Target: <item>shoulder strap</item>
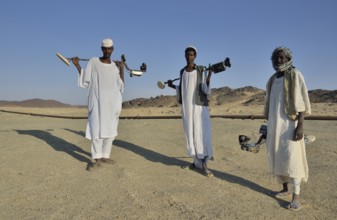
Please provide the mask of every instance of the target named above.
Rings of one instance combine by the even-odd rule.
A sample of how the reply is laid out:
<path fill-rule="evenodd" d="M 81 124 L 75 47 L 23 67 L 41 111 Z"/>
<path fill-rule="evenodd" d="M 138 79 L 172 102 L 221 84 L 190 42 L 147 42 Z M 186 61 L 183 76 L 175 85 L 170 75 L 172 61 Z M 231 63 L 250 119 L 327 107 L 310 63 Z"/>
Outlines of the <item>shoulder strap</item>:
<path fill-rule="evenodd" d="M 204 72 L 204 66 L 198 65 L 196 65 L 196 68 L 197 72 L 201 73 Z"/>
<path fill-rule="evenodd" d="M 186 67 L 185 67 L 181 69 L 180 72 L 180 77 L 181 77 Z"/>

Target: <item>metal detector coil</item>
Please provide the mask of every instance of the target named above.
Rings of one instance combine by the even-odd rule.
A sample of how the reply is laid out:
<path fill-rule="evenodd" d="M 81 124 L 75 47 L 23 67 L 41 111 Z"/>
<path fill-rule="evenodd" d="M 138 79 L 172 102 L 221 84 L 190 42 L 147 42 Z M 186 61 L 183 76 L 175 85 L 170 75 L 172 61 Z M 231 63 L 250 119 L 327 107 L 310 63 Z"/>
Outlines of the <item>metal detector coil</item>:
<path fill-rule="evenodd" d="M 168 84 L 169 80 L 165 82 L 159 81 L 158 80 L 157 85 L 160 89 L 164 89 L 166 86 L 164 85 Z M 170 81 L 172 81 L 173 82 L 180 79 L 181 78 L 177 78 Z"/>
<path fill-rule="evenodd" d="M 244 135 L 239 135 L 239 142 L 241 150 L 247 151 L 249 152 L 258 153 L 260 150 L 260 145 L 264 143 L 265 143 L 267 135 L 267 126 L 265 125 L 261 125 L 259 132 L 261 135 L 257 142 L 255 143 L 251 143 L 248 141 L 252 140 L 248 137 Z"/>
<path fill-rule="evenodd" d="M 144 63 L 142 63 L 141 67 L 140 65 L 140 70 L 134 70 L 129 68 L 126 62 L 126 59 L 125 54 L 122 54 L 121 59 L 123 63 L 124 61 L 125 68 L 129 71 L 130 75 L 130 77 L 137 76 L 141 76 L 145 71 L 146 73 L 147 67 L 148 66 Z"/>
<path fill-rule="evenodd" d="M 164 89 L 165 88 L 165 84 L 166 82 L 159 81 L 158 80 L 157 85 L 160 89 Z"/>

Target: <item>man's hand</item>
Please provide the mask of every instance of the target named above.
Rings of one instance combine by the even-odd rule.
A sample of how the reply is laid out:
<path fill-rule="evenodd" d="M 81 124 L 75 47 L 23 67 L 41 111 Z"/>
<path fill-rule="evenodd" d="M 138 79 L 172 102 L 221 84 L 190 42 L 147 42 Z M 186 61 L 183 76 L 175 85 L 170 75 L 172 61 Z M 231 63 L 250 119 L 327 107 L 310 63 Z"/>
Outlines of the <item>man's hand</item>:
<path fill-rule="evenodd" d="M 208 75 L 206 80 L 207 86 L 209 86 L 211 78 L 212 73 L 213 73 L 212 69 L 209 69 L 208 71 Z"/>
<path fill-rule="evenodd" d="M 303 128 L 303 124 L 298 124 L 294 132 L 294 136 L 293 141 L 298 141 L 302 139 L 304 135 Z"/>
<path fill-rule="evenodd" d="M 118 66 L 120 70 L 124 70 L 125 65 L 124 62 L 120 61 L 115 61 L 116 65 Z"/>
<path fill-rule="evenodd" d="M 81 67 L 79 63 L 80 60 L 79 57 L 75 56 L 77 57 L 73 57 L 70 59 L 74 65 L 77 69 L 79 74 L 81 74 Z"/>
<path fill-rule="evenodd" d="M 71 60 L 75 66 L 78 65 L 80 60 L 79 57 L 73 57 L 69 60 Z"/>
<path fill-rule="evenodd" d="M 116 64 L 116 65 L 119 69 L 120 73 L 119 72 L 121 80 L 124 82 L 124 69 L 125 65 L 123 61 L 117 61 L 119 60 L 113 62 L 117 63 Z"/>
<path fill-rule="evenodd" d="M 167 83 L 168 86 L 174 89 L 177 87 L 174 85 L 173 86 L 173 81 L 172 80 L 168 80 Z"/>
<path fill-rule="evenodd" d="M 297 126 L 294 132 L 293 142 L 294 141 L 298 141 L 302 139 L 304 135 L 303 126 L 304 118 L 304 114 L 303 112 L 299 112 L 298 115 L 298 121 Z"/>

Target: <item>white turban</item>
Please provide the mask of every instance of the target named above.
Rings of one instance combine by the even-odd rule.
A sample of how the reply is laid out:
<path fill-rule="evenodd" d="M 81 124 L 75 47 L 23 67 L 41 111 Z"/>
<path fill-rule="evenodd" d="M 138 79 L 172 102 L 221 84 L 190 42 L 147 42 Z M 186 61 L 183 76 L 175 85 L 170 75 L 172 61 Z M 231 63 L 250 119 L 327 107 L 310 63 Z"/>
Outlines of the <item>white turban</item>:
<path fill-rule="evenodd" d="M 272 60 L 273 58 L 273 57 L 276 53 L 280 51 L 284 52 L 284 53 L 289 60 L 292 60 L 292 52 L 289 48 L 285 47 L 277 47 L 273 52 L 271 58 Z"/>
<path fill-rule="evenodd" d="M 273 67 L 276 71 L 281 72 L 288 70 L 291 67 L 293 67 L 292 60 L 292 52 L 289 48 L 283 47 L 277 47 L 273 52 L 271 58 L 272 61 L 273 59 L 273 58 L 277 52 L 281 51 L 284 52 L 284 53 L 289 60 L 289 61 L 281 65 L 274 65 L 274 63 L 273 62 Z"/>
<path fill-rule="evenodd" d="M 113 42 L 112 39 L 103 39 L 102 42 L 102 47 L 112 47 L 113 46 Z"/>

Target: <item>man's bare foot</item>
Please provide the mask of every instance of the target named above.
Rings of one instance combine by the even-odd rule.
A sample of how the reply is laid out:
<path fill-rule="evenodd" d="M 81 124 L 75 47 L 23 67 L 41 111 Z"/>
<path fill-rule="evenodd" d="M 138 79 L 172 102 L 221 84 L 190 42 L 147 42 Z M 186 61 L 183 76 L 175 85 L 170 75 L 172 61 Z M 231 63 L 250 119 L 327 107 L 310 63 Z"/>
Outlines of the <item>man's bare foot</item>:
<path fill-rule="evenodd" d="M 271 191 L 267 193 L 268 195 L 273 196 L 280 198 L 285 197 L 291 195 L 291 193 L 288 188 L 288 183 L 283 183 L 282 186 L 283 184 L 283 189 L 280 191 Z"/>
<path fill-rule="evenodd" d="M 101 161 L 102 163 L 113 164 L 115 163 L 115 161 L 111 159 L 107 158 L 102 158 Z"/>
<path fill-rule="evenodd" d="M 92 171 L 100 167 L 101 165 L 101 160 L 99 159 L 94 162 L 92 162 L 88 163 L 87 168 L 86 167 L 87 171 Z"/>

